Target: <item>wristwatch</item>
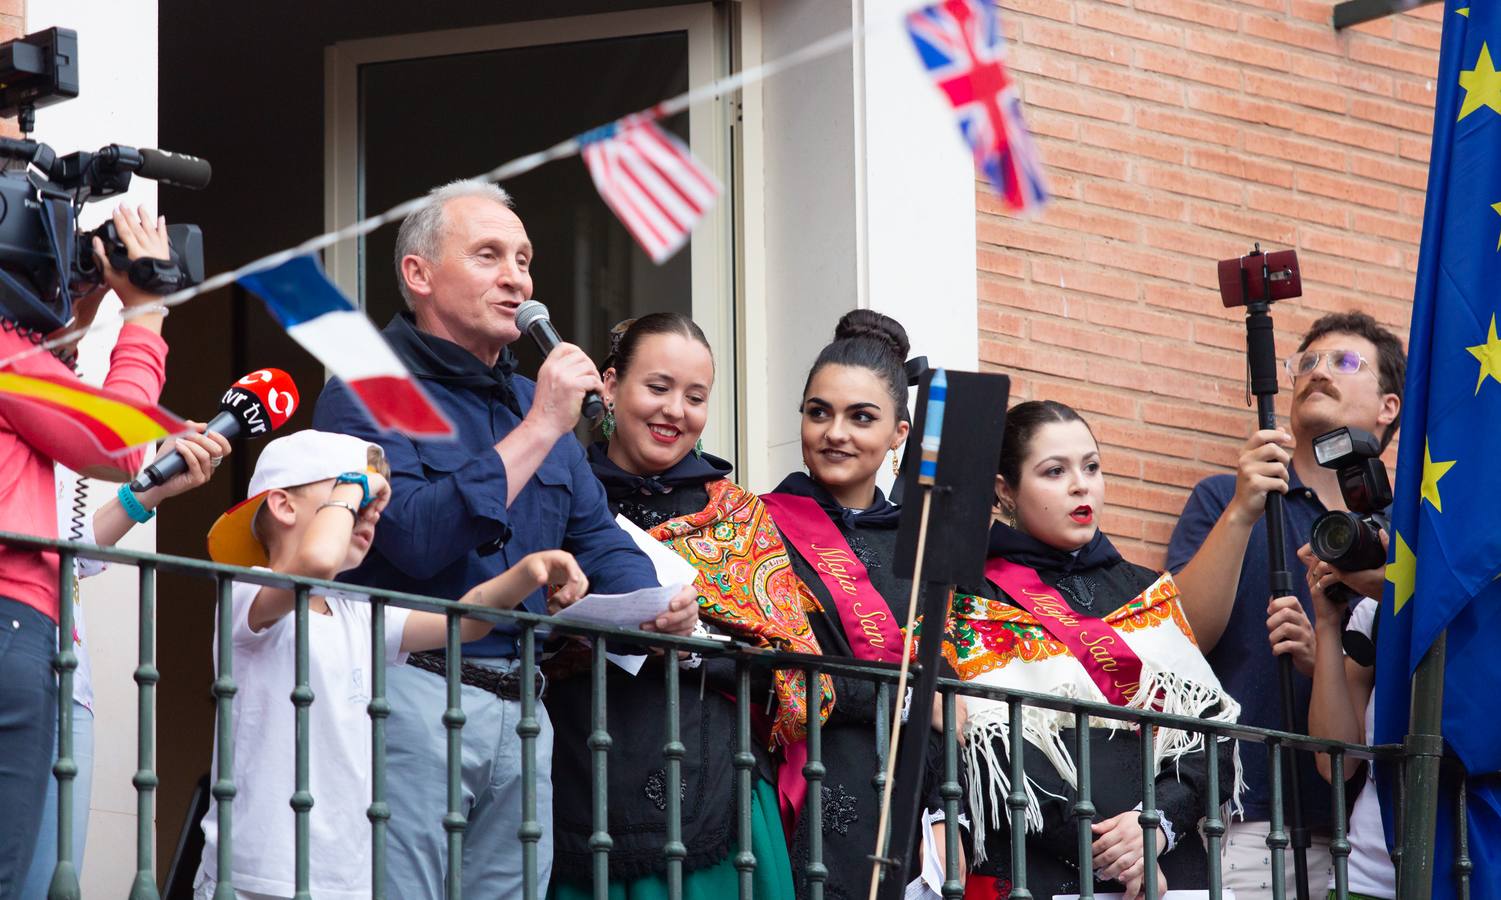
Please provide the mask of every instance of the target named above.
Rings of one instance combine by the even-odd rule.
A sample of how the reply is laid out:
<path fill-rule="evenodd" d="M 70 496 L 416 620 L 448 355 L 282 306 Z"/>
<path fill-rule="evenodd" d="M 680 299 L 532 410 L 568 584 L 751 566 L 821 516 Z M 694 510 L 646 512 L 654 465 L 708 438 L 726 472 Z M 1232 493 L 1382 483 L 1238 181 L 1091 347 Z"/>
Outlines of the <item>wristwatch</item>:
<path fill-rule="evenodd" d="M 359 505 L 362 510 L 372 499 L 367 475 L 363 472 L 350 472 L 340 473 L 336 478 L 336 484 L 357 484 L 362 488 L 363 496 Z"/>

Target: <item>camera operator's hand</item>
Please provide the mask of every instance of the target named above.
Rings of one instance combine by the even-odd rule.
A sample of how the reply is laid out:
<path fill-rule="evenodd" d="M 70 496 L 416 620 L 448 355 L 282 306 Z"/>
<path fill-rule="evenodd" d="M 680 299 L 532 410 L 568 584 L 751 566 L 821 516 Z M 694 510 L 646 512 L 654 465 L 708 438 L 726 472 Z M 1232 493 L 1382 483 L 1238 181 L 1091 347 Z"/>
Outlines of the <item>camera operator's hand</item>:
<path fill-rule="evenodd" d="M 1313 626 L 1303 608 L 1300 600 L 1294 596 L 1273 598 L 1268 607 L 1267 625 L 1272 652 L 1276 655 L 1290 654 L 1294 665 L 1299 672 L 1311 678 L 1314 672 L 1317 639 Z"/>
<path fill-rule="evenodd" d="M 170 260 L 170 242 L 167 234 L 165 217 L 152 215 L 148 208 L 143 205 L 134 210 L 122 203 L 115 210 L 112 217 L 117 233 L 131 261 L 143 258 Z M 96 261 L 108 287 L 117 295 L 126 309 L 159 304 L 160 297 L 135 286 L 125 272 L 117 270 L 110 264 L 104 252 L 103 242 L 95 236 L 93 246 Z M 130 322 L 159 332 L 163 313 L 134 316 Z"/>
<path fill-rule="evenodd" d="M 1253 433 L 1244 445 L 1238 462 L 1235 494 L 1226 511 L 1248 526 L 1263 514 L 1267 493 L 1274 491 L 1285 494 L 1289 486 L 1290 449 L 1295 445 L 1292 436 L 1280 430 L 1265 429 Z"/>
<path fill-rule="evenodd" d="M 526 417 L 544 429 L 546 434 L 555 440 L 570 432 L 579 420 L 583 398 L 588 391 L 600 391 L 603 386 L 596 366 L 584 351 L 575 345 L 564 343 L 554 348 L 543 363 L 537 375 L 533 406 Z"/>

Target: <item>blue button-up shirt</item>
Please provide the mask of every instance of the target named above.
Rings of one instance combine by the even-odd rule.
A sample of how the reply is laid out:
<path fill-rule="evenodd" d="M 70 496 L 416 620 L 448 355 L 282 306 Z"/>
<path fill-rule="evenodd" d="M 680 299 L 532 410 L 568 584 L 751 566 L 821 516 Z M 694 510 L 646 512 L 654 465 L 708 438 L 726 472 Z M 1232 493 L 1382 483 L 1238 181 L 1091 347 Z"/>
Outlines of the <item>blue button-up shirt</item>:
<path fill-rule="evenodd" d="M 381 445 L 391 466 L 392 500 L 380 518 L 371 552 L 359 568 L 340 575 L 342 581 L 457 600 L 472 587 L 501 573 L 533 551 L 562 548 L 574 554 L 596 593 L 620 593 L 658 584 L 651 563 L 612 519 L 603 488 L 591 471 L 582 447 L 571 434 L 560 439 L 509 506 L 507 469 L 493 446 L 518 426 L 533 400 L 534 381 L 507 373 L 487 388 L 475 374 L 488 371 L 476 358 L 445 340 L 417 333 L 408 319 L 398 318 L 384 331 L 389 343 L 418 376 L 428 394 L 456 426 L 457 439 L 421 442 L 377 429 L 349 388 L 337 378 L 329 381 L 318 400 L 313 425 L 320 430 L 353 435 Z M 465 645 L 465 655 L 512 656 L 517 652 L 511 630 L 501 626 L 485 638 Z M 524 601 L 527 610 L 545 613 L 545 595 L 539 590 Z M 504 396 L 507 381 L 515 399 Z"/>
<path fill-rule="evenodd" d="M 1284 730 L 1278 665 L 1269 645 L 1266 610 L 1271 598 L 1266 524 L 1263 516 L 1254 524 L 1243 559 L 1233 607 L 1220 641 L 1205 655 L 1227 692 L 1241 705 L 1240 724 Z M 1235 494 L 1235 475 L 1208 476 L 1195 487 L 1170 538 L 1166 563 L 1175 574 L 1189 563 Z M 1286 560 L 1295 592 L 1311 622 L 1315 618 L 1303 565 L 1295 552 L 1308 541 L 1314 520 L 1327 510 L 1314 492 L 1303 485 L 1291 467 L 1289 488 L 1284 505 Z M 1242 799 L 1247 821 L 1267 821 L 1270 817 L 1269 760 L 1263 746 L 1241 743 L 1240 756 L 1247 785 Z M 1329 786 L 1318 773 L 1311 753 L 1297 752 L 1304 821 L 1310 828 L 1327 828 L 1331 821 Z M 1293 671 L 1294 732 L 1307 734 L 1312 680 Z"/>

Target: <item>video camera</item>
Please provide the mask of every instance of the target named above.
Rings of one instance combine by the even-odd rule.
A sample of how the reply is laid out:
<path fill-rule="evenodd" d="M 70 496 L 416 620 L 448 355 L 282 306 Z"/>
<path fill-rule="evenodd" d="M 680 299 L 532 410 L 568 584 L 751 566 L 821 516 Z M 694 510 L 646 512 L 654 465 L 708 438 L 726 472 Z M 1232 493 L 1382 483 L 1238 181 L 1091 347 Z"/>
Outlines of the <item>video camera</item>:
<path fill-rule="evenodd" d="M 26 139 L 0 138 L 0 158 L 21 163 L 0 173 L 0 316 L 34 332 L 49 333 L 68 324 L 74 301 L 102 283 L 103 274 L 92 255 L 92 238 L 101 237 L 110 266 L 128 274 L 132 284 L 163 296 L 202 281 L 204 272 L 201 230 L 194 224 L 169 225 L 170 261 L 141 259 L 131 263 L 111 221 L 87 233 L 78 228 L 77 217 L 84 204 L 126 192 L 133 174 L 175 186 L 199 190 L 208 184 L 212 171 L 206 161 L 165 151 L 112 144 L 92 153 L 80 151 L 59 157 L 48 144 Z M 17 117 L 23 135 L 33 129 L 36 108 L 76 97 L 79 91 L 77 33 L 69 29 L 52 28 L 0 44 L 0 117 Z"/>

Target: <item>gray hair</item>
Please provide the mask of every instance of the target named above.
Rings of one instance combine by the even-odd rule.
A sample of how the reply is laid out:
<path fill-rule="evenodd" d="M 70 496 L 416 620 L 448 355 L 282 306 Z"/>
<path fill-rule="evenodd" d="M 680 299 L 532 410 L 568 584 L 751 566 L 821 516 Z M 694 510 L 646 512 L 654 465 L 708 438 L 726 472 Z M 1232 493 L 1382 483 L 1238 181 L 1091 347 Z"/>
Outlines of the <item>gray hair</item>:
<path fill-rule="evenodd" d="M 432 189 L 428 194 L 425 203 L 403 220 L 397 233 L 394 254 L 398 288 L 409 310 L 414 307 L 414 299 L 407 287 L 402 269 L 402 260 L 410 254 L 434 262 L 438 261 L 446 225 L 445 208 L 448 201 L 468 197 L 479 197 L 491 200 L 508 208 L 514 208 L 513 199 L 506 190 L 493 183 L 474 179 L 453 181 Z"/>

